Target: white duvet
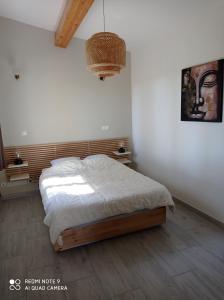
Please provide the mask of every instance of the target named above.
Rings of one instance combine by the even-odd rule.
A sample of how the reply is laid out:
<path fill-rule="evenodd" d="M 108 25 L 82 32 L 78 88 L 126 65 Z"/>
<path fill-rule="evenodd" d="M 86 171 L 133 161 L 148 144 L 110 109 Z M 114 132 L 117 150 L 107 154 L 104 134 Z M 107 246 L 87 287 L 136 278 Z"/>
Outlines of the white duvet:
<path fill-rule="evenodd" d="M 67 162 L 45 169 L 40 177 L 40 190 L 46 215 L 44 223 L 49 226 L 51 242 L 55 243 L 63 230 L 73 227 L 86 224 L 117 215 L 128 213 L 144 209 L 153 209 L 157 207 L 174 205 L 170 194 L 166 187 L 151 179 L 137 172 L 106 156 L 101 155 L 75 162 Z"/>

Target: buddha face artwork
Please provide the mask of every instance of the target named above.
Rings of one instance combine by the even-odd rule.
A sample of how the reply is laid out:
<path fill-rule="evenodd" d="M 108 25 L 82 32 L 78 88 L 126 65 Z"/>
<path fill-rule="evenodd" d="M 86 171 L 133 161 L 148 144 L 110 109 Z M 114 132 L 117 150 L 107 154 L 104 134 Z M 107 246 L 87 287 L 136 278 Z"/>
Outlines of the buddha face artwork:
<path fill-rule="evenodd" d="M 223 64 L 224 60 L 218 60 L 208 63 L 192 67 L 182 70 L 181 107 L 181 121 L 193 121 L 216 122 L 222 122 L 223 82 Z"/>

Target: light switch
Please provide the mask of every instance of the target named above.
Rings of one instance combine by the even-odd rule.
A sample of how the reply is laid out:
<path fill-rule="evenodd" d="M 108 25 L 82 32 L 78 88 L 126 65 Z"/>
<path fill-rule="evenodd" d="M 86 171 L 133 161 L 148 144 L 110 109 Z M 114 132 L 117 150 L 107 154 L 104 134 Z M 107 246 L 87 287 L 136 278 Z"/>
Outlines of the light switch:
<path fill-rule="evenodd" d="M 109 125 L 102 125 L 101 128 L 102 131 L 106 131 L 109 130 Z"/>

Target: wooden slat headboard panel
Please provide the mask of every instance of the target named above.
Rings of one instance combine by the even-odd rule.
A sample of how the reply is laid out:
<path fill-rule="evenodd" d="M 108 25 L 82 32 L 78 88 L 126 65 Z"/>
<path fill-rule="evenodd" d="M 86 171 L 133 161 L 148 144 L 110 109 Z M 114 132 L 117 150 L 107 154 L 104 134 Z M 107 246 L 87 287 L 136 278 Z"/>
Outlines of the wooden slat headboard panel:
<path fill-rule="evenodd" d="M 25 172 L 29 173 L 32 180 L 38 179 L 41 173 L 44 168 L 50 167 L 50 161 L 54 159 L 69 156 L 78 156 L 84 158 L 89 155 L 98 154 L 106 154 L 113 158 L 118 158 L 112 153 L 119 148 L 119 143 L 122 142 L 124 143 L 125 147 L 128 147 L 128 138 L 116 138 L 114 139 L 93 140 L 87 141 L 64 142 L 62 143 L 40 144 L 32 145 L 5 147 L 4 152 L 6 164 L 13 163 L 16 155 L 15 153 L 19 152 L 21 156 L 24 161 L 28 161 L 29 165 L 28 168 L 20 169 L 6 169 L 6 173 L 8 177 L 17 174 Z"/>
<path fill-rule="evenodd" d="M 128 147 L 128 139 L 126 138 L 122 139 L 117 139 L 109 140 L 109 143 L 108 140 L 101 140 L 91 141 L 90 144 L 90 152 L 92 155 L 97 154 L 105 154 L 113 158 L 117 158 L 117 156 L 113 154 L 113 150 L 114 151 L 118 150 L 119 146 L 119 144 L 121 141 L 123 142 L 125 147 Z"/>
<path fill-rule="evenodd" d="M 75 156 L 79 157 L 83 159 L 85 157 L 89 155 L 89 143 L 88 141 L 85 141 L 81 142 L 76 142 L 64 143 L 56 144 L 56 157 L 59 158 L 69 156 Z"/>

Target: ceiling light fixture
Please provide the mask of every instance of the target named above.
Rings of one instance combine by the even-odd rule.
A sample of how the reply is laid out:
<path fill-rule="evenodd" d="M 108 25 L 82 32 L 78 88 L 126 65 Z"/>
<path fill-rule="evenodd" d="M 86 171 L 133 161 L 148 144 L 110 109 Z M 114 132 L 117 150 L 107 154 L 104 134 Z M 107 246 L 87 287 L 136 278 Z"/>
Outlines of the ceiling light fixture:
<path fill-rule="evenodd" d="M 104 0 L 103 1 L 103 12 L 104 28 L 104 32 L 100 32 L 95 34 L 89 39 L 86 42 L 86 46 L 87 66 L 89 70 L 97 76 L 100 80 L 104 80 L 106 77 L 110 77 L 120 73 L 120 70 L 125 67 L 126 61 L 126 46 L 124 40 L 120 38 L 117 34 L 110 32 L 105 32 L 105 19 Z"/>

